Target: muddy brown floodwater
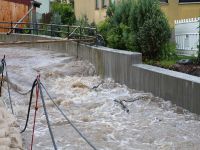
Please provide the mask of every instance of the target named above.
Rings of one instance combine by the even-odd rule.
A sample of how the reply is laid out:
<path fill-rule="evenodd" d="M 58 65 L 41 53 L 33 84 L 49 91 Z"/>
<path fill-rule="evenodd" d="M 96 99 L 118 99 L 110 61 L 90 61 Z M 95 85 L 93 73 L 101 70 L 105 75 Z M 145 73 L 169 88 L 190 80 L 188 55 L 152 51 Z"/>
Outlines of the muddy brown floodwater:
<path fill-rule="evenodd" d="M 6 56 L 9 78 L 12 83 L 17 85 L 21 91 L 29 91 L 38 71 L 41 76 L 41 81 L 47 88 L 49 92 L 59 106 L 76 126 L 91 142 L 99 150 L 190 150 L 200 150 L 200 125 L 199 116 L 191 113 L 179 107 L 174 106 L 170 102 L 154 96 L 152 94 L 136 91 L 128 88 L 124 85 L 120 85 L 109 79 L 103 80 L 95 74 L 95 68 L 89 62 L 78 60 L 65 54 L 56 52 L 39 49 L 22 47 L 1 47 L 0 52 L 1 58 L 5 54 Z M 91 148 L 76 132 L 57 110 L 48 97 L 44 94 L 51 125 L 55 138 L 56 143 L 59 150 L 90 150 Z M 41 101 L 39 99 L 39 109 L 37 113 L 35 138 L 33 150 L 51 150 L 53 147 L 49 133 Z M 11 96 L 13 100 L 13 105 L 15 114 L 21 129 L 24 127 L 26 118 L 29 100 L 29 95 L 25 96 L 20 95 L 11 89 Z M 27 129 L 22 135 L 25 150 L 30 148 L 35 100 L 35 95 L 34 95 L 29 124 Z M 122 101 L 129 113 L 123 110 L 121 105 L 114 100 Z M 5 101 L 8 101 L 8 95 L 3 93 Z M 100 82 L 104 83 L 96 89 L 91 88 L 97 86 Z M 6 88 L 3 92 L 6 93 Z"/>

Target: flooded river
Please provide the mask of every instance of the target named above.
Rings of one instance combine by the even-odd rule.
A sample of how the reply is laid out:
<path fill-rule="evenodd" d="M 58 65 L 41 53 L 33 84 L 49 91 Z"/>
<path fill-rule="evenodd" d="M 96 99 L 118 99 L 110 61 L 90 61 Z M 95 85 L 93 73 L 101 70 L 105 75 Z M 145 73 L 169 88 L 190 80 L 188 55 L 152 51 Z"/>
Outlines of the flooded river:
<path fill-rule="evenodd" d="M 18 90 L 25 91 L 29 90 L 38 73 L 41 75 L 41 81 L 47 88 L 49 92 L 59 106 L 74 124 L 98 150 L 190 150 L 200 150 L 200 125 L 199 116 L 188 112 L 182 108 L 174 106 L 168 101 L 155 97 L 151 94 L 137 91 L 128 88 L 124 85 L 120 85 L 109 79 L 103 80 L 95 74 L 95 68 L 89 62 L 76 59 L 65 54 L 56 52 L 32 48 L 18 47 L 2 47 L 0 50 L 0 56 L 6 55 L 9 78 L 11 83 L 18 86 Z M 60 113 L 44 93 L 46 103 L 52 129 L 55 139 L 56 144 L 59 150 L 88 150 L 92 149 L 77 133 L 66 120 L 62 117 Z M 34 144 L 32 149 L 36 150 L 51 150 L 53 148 L 42 105 L 41 99 L 39 99 L 39 109 L 37 113 Z M 26 119 L 29 100 L 29 95 L 20 95 L 12 89 L 11 94 L 15 115 L 22 130 Z M 34 112 L 35 98 L 34 94 L 29 124 L 27 130 L 22 134 L 25 150 L 30 148 Z M 5 101 L 9 102 L 6 87 L 4 85 L 3 94 Z"/>

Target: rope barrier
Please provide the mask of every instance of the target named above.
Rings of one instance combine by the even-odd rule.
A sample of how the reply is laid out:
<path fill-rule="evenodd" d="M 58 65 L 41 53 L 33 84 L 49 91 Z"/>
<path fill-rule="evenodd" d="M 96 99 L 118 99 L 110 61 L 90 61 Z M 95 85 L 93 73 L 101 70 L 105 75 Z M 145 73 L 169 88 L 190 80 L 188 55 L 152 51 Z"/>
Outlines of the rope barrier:
<path fill-rule="evenodd" d="M 40 96 L 43 104 L 43 107 L 45 115 L 47 122 L 48 127 L 52 141 L 53 145 L 55 150 L 57 150 L 57 148 L 54 138 L 51 128 L 50 123 L 47 112 L 45 103 L 43 95 L 43 92 L 41 86 L 40 80 L 38 77 L 37 81 L 40 92 Z"/>
<path fill-rule="evenodd" d="M 28 124 L 30 114 L 30 110 L 32 102 L 33 92 L 35 87 L 37 83 L 37 79 L 35 79 L 32 85 L 30 97 L 28 109 L 26 121 L 24 129 L 19 133 L 23 133 L 26 129 Z"/>
<path fill-rule="evenodd" d="M 1 61 L 2 67 L 1 79 L 0 90 L 0 97 L 2 93 L 3 80 L 4 76 L 4 62 L 5 54 L 4 57 Z"/>
<path fill-rule="evenodd" d="M 36 116 L 38 108 L 38 104 L 39 94 L 39 87 L 37 83 L 36 88 L 36 98 L 35 111 L 34 118 L 33 129 L 32 134 L 31 147 L 30 149 L 32 150 L 33 146 L 34 136 L 35 126 L 36 120 Z M 39 77 L 40 76 L 37 76 L 37 81 Z"/>
<path fill-rule="evenodd" d="M 69 123 L 74 129 L 87 143 L 89 145 L 95 150 L 97 150 L 97 148 L 83 135 L 76 127 L 69 119 L 62 110 L 55 102 L 52 97 L 51 97 L 49 93 L 43 84 L 41 82 L 41 85 L 50 99 L 53 103 L 63 116 Z"/>
<path fill-rule="evenodd" d="M 43 88 L 47 94 L 48 96 L 63 116 L 76 131 L 87 143 L 89 145 L 95 150 L 97 150 L 97 148 L 88 140 L 87 139 L 76 127 L 68 118 L 58 105 L 56 104 L 48 92 L 45 87 L 40 81 L 40 76 L 37 76 L 37 79 L 35 79 L 32 85 L 32 89 L 27 92 L 23 93 L 19 91 L 16 88 L 14 91 L 22 95 L 26 95 L 29 93 L 30 93 L 30 97 L 28 109 L 25 126 L 24 127 L 22 131 L 19 133 L 23 133 L 26 129 L 27 128 L 30 115 L 30 110 L 32 102 L 34 88 L 35 88 L 36 85 L 36 99 L 35 110 L 33 127 L 32 134 L 31 146 L 30 149 L 32 150 L 34 138 L 35 125 L 36 121 L 36 116 L 38 108 L 38 104 L 39 94 L 40 92 L 40 95 L 42 102 L 47 123 L 49 131 L 52 141 L 53 145 L 55 150 L 57 150 L 57 148 L 53 134 L 50 123 L 45 103 L 42 89 Z M 9 79 L 8 76 L 7 68 L 5 58 L 5 54 L 4 57 L 1 61 L 3 70 L 2 73 L 2 78 L 0 86 L 0 96 L 1 96 L 3 81 L 3 77 L 4 77 L 3 73 L 5 69 L 7 80 Z M 10 88 L 10 87 L 14 89 L 9 83 L 9 81 L 7 81 L 7 87 L 8 92 L 9 96 L 10 104 L 13 115 L 14 113 L 12 103 Z M 99 87 L 102 83 L 99 84 L 91 89 L 95 89 Z M 42 88 L 41 87 L 42 85 Z"/>
<path fill-rule="evenodd" d="M 13 115 L 14 113 L 12 102 L 10 90 L 10 86 L 8 82 L 7 83 L 7 89 L 9 97 L 10 105 L 12 113 Z M 4 73 L 4 69 L 6 73 L 6 77 L 8 80 L 7 64 L 6 66 L 5 54 L 2 60 L 3 70 Z M 2 80 L 3 78 L 3 74 L 2 75 Z M 1 85 L 2 87 L 2 83 L 1 81 Z"/>

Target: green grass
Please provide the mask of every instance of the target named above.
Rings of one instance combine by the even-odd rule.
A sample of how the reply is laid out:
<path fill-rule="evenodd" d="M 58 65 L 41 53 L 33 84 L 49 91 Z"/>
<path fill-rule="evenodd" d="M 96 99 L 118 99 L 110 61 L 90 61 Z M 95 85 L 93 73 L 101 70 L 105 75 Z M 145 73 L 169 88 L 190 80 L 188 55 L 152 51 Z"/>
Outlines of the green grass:
<path fill-rule="evenodd" d="M 171 59 L 159 60 L 160 61 L 150 60 L 145 60 L 144 63 L 147 64 L 161 67 L 170 69 L 174 64 L 176 64 L 177 61 L 183 59 L 190 59 L 194 60 L 195 57 L 193 56 L 177 56 Z"/>

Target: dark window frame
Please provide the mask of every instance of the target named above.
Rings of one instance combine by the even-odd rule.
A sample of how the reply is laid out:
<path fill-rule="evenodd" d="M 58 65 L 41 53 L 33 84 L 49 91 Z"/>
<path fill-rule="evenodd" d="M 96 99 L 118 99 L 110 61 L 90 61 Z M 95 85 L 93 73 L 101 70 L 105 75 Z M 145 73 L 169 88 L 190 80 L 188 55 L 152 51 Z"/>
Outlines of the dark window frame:
<path fill-rule="evenodd" d="M 106 3 L 106 0 L 101 0 L 102 8 L 107 8 L 108 7 Z"/>
<path fill-rule="evenodd" d="M 168 0 L 160 0 L 161 3 L 168 3 Z"/>
<path fill-rule="evenodd" d="M 188 3 L 200 3 L 200 0 L 179 0 L 179 3 L 183 3 L 181 4 Z"/>
<path fill-rule="evenodd" d="M 95 2 L 95 6 L 96 10 L 100 9 L 99 4 L 99 0 L 96 0 Z"/>

